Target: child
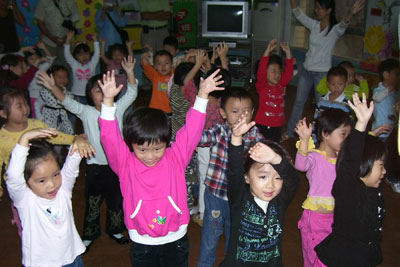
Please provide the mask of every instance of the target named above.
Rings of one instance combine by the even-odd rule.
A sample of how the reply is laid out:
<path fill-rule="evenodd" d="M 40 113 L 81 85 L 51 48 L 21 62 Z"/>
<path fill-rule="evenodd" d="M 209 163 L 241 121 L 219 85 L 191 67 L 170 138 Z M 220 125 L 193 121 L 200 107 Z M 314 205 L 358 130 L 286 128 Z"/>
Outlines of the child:
<path fill-rule="evenodd" d="M 229 65 L 229 61 L 227 57 L 227 54 L 229 50 L 229 48 L 226 42 L 221 42 L 217 45 L 219 46 L 213 46 L 212 56 L 211 57 L 211 61 L 210 59 L 211 66 L 215 66 L 220 67 L 224 69 L 229 70 L 228 63 Z"/>
<path fill-rule="evenodd" d="M 299 181 L 299 176 L 292 165 L 287 153 L 278 144 L 268 141 L 264 143 L 258 143 L 251 148 L 248 156 L 244 154 L 243 135 L 248 132 L 250 128 L 254 126 L 255 122 L 248 122 L 244 113 L 240 119 L 232 128 L 232 137 L 229 145 L 228 160 L 228 194 L 231 212 L 232 224 L 228 250 L 224 261 L 220 266 L 282 266 L 282 236 L 285 212 L 297 189 Z"/>
<path fill-rule="evenodd" d="M 70 150 L 62 170 L 60 170 L 56 155 L 50 144 L 44 141 L 35 141 L 30 144 L 33 139 L 44 138 L 57 135 L 57 130 L 49 128 L 45 129 L 40 128 L 28 131 L 23 134 L 13 149 L 7 174 L 7 186 L 10 196 L 20 215 L 23 228 L 22 237 L 22 262 L 24 266 L 70 266 L 83 266 L 80 255 L 86 250 L 75 227 L 71 201 L 73 186 L 78 175 L 81 157 L 91 155 L 94 151 L 90 144 L 83 138 L 77 138 Z"/>
<path fill-rule="evenodd" d="M 149 53 L 143 53 L 142 55 L 141 62 L 145 76 L 152 82 L 152 94 L 149 106 L 151 108 L 160 109 L 166 113 L 170 115 L 172 111 L 169 102 L 168 93 L 167 95 L 168 88 L 167 84 L 173 73 L 172 62 L 172 56 L 169 52 L 164 50 L 160 50 L 155 54 L 154 59 L 154 67 L 150 64 L 149 57 Z"/>
<path fill-rule="evenodd" d="M 43 103 L 45 104 L 42 111 L 43 118 L 43 122 L 47 124 L 49 127 L 54 128 L 61 132 L 69 134 L 75 134 L 70 120 L 69 119 L 67 112 L 54 96 L 47 89 L 42 87 L 40 91 L 40 96 Z M 47 72 L 54 77 L 55 86 L 65 94 L 72 95 L 67 91 L 66 87 L 68 83 L 68 70 L 62 65 L 53 65 Z"/>
<path fill-rule="evenodd" d="M 126 244 L 130 241 L 121 234 L 126 229 L 123 222 L 122 199 L 118 178 L 109 166 L 108 161 L 100 141 L 100 130 L 98 124 L 98 117 L 100 116 L 101 104 L 103 100 L 103 95 L 98 85 L 98 81 L 102 79 L 102 75 L 96 75 L 91 78 L 86 86 L 86 94 L 88 105 L 84 105 L 67 96 L 59 87 L 55 86 L 53 79 L 42 72 L 39 78 L 42 84 L 51 92 L 66 109 L 81 119 L 83 126 L 84 132 L 97 152 L 95 156 L 87 159 L 86 176 L 86 208 L 83 234 L 82 239 L 88 251 L 93 242 L 101 235 L 100 218 L 100 207 L 104 198 L 107 205 L 106 233 L 120 244 Z M 134 59 L 130 56 L 123 60 L 122 65 L 128 77 L 128 86 L 127 93 L 116 102 L 117 111 L 116 115 L 118 119 L 120 129 L 122 129 L 122 120 L 124 112 L 136 98 L 137 94 L 137 83 L 133 72 L 135 63 Z"/>
<path fill-rule="evenodd" d="M 239 119 L 242 114 L 246 114 L 246 122 L 250 122 L 254 110 L 253 103 L 250 93 L 244 89 L 240 88 L 231 88 L 221 97 L 221 104 L 220 113 L 225 122 L 217 125 L 203 132 L 199 146 L 203 146 L 210 147 L 210 157 L 209 164 L 205 181 L 206 186 L 204 195 L 205 207 L 199 261 L 199 266 L 210 266 L 214 264 L 216 258 L 215 254 L 219 238 L 225 230 L 226 242 L 226 248 L 229 241 L 229 236 L 231 225 L 229 206 L 227 192 L 227 182 L 226 175 L 227 171 L 228 151 L 229 144 L 232 127 Z M 248 150 L 251 144 L 263 139 L 256 126 L 243 137 L 246 150 Z"/>
<path fill-rule="evenodd" d="M 38 70 L 37 66 L 40 64 L 40 60 L 38 59 L 35 64 L 30 65 L 28 69 L 23 59 L 23 58 L 17 55 L 12 54 L 8 54 L 2 57 L 0 62 L 1 68 L 1 86 L 5 87 L 9 86 L 21 89 L 25 91 L 27 90 L 29 85 L 35 76 L 35 74 Z"/>
<path fill-rule="evenodd" d="M 369 94 L 369 90 L 368 83 L 361 74 L 357 74 L 356 75 L 354 66 L 351 62 L 347 61 L 342 61 L 338 66 L 343 68 L 346 70 L 347 74 L 347 79 L 344 91 L 346 98 L 351 99 L 351 98 L 354 93 L 358 93 L 360 97 L 363 93 L 365 93 L 368 99 Z M 317 91 L 322 95 L 326 95 L 329 91 L 329 87 L 327 84 L 327 77 L 324 77 L 319 83 L 317 87 Z M 359 83 L 359 87 L 355 83 L 354 83 L 356 79 Z"/>
<path fill-rule="evenodd" d="M 223 83 L 215 71 L 213 75 L 200 82 L 200 89 L 194 107 L 190 109 L 186 118 L 186 125 L 179 130 L 176 136 L 176 142 L 167 148 L 170 141 L 170 129 L 167 116 L 160 110 L 149 108 L 141 108 L 127 114 L 124 120 L 123 139 L 114 115 L 115 111 L 113 99 L 118 93 L 122 86 L 116 87 L 114 77 L 108 73 L 103 79 L 103 83 L 99 83 L 104 95 L 101 115 L 99 121 L 102 143 L 111 167 L 119 177 L 121 186 L 124 204 L 125 223 L 132 241 L 131 257 L 133 266 L 159 266 L 163 264 L 170 266 L 188 266 L 188 248 L 187 227 L 189 223 L 189 212 L 187 207 L 186 184 L 184 174 L 187 165 L 197 144 L 200 139 L 205 120 L 205 113 L 208 95 L 211 91 L 224 89 L 217 86 Z"/>
<path fill-rule="evenodd" d="M 369 120 L 373 112 L 374 106 L 373 101 L 368 108 L 365 93 L 361 102 L 357 94 L 353 94 L 353 105 L 349 100 L 349 104 L 356 114 L 357 122 L 343 146 L 338 157 L 337 174 L 332 190 L 332 194 L 335 200 L 334 219 L 332 227 L 332 233 L 321 242 L 315 249 L 320 261 L 328 266 L 352 267 L 357 266 L 378 266 L 382 261 L 382 254 L 380 243 L 382 236 L 383 219 L 385 211 L 383 196 L 380 184 L 385 173 L 384 163 L 386 156 L 386 151 L 383 143 L 376 137 L 368 135 L 366 129 Z"/>
<path fill-rule="evenodd" d="M 293 76 L 293 58 L 288 44 L 281 42 L 280 45 L 286 56 L 285 63 L 285 70 L 282 74 L 282 60 L 280 56 L 276 55 L 270 55 L 271 52 L 277 48 L 277 39 L 273 39 L 269 43 L 260 62 L 258 70 L 256 87 L 259 98 L 259 107 L 255 119 L 257 126 L 265 138 L 273 140 L 275 142 L 279 142 L 281 138 L 281 128 L 285 123 L 284 104 L 285 88 L 289 83 Z"/>
<path fill-rule="evenodd" d="M 381 81 L 378 87 L 373 90 L 373 99 L 375 103 L 374 116 L 374 121 L 372 125 L 372 129 L 376 129 L 377 127 L 382 125 L 387 124 L 393 127 L 397 121 L 397 113 L 395 107 L 396 103 L 399 99 L 399 95 L 398 91 L 400 78 L 400 65 L 398 60 L 394 59 L 387 59 L 380 63 L 378 69 Z M 390 132 L 379 135 L 379 138 L 384 139 L 389 136 Z"/>
<path fill-rule="evenodd" d="M 306 171 L 310 187 L 307 197 L 302 206 L 304 210 L 298 225 L 301 233 L 304 264 L 305 267 L 314 266 L 323 266 L 318 259 L 314 251 L 314 247 L 326 237 L 331 231 L 331 227 L 333 220 L 333 212 L 335 201 L 331 194 L 332 186 L 336 176 L 336 158 L 343 142 L 351 131 L 351 120 L 348 115 L 344 111 L 336 109 L 326 109 L 319 115 L 316 125 L 316 138 L 319 145 L 318 149 L 314 149 L 310 139 L 312 132 L 312 128 L 311 124 L 307 125 L 305 118 L 299 121 L 295 129 L 300 138 L 300 144 L 297 144 L 298 150 L 296 156 L 295 167 L 300 171 Z"/>
<path fill-rule="evenodd" d="M 70 44 L 76 32 L 70 30 L 67 34 L 66 40 L 64 46 L 64 54 L 66 61 L 70 66 L 72 70 L 73 81 L 72 82 L 71 92 L 80 103 L 86 104 L 85 91 L 85 87 L 89 79 L 94 75 L 96 70 L 96 66 L 99 62 L 100 54 L 99 44 L 96 39 L 96 35 L 93 35 L 94 45 L 94 53 L 91 58 L 90 49 L 88 45 L 84 43 L 79 43 L 74 47 L 72 55 L 71 54 Z"/>
<path fill-rule="evenodd" d="M 105 52 L 106 40 L 102 38 L 101 43 L 101 59 L 107 66 L 106 70 L 112 72 L 110 71 L 114 71 L 117 85 L 118 86 L 122 84 L 123 86 L 122 90 L 120 94 L 124 94 L 127 88 L 127 76 L 122 65 L 123 60 L 128 56 L 134 57 L 133 56 L 132 48 L 133 40 L 126 42 L 125 45 L 121 44 L 114 44 L 109 47 L 108 51 L 111 56 L 110 58 L 107 57 Z"/>
<path fill-rule="evenodd" d="M 173 59 L 172 62 L 172 66 L 174 70 L 180 63 L 181 63 L 185 61 L 185 55 L 181 54 L 178 53 L 180 53 L 178 41 L 175 36 L 167 36 L 163 41 L 163 50 L 168 51 L 171 55 Z M 148 45 L 144 45 L 149 51 L 149 61 L 152 66 L 154 66 L 154 63 L 153 48 Z"/>

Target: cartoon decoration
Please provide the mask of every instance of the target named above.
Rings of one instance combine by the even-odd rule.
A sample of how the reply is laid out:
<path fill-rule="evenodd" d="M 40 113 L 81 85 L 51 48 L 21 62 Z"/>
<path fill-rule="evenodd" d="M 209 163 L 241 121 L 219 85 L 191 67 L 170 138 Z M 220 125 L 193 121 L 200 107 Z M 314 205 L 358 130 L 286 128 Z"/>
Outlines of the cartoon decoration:
<path fill-rule="evenodd" d="M 386 43 L 385 34 L 384 30 L 382 25 L 378 26 L 372 26 L 368 29 L 364 38 L 363 39 L 365 48 L 368 53 L 374 55 L 374 54 L 378 54 L 382 49 Z"/>

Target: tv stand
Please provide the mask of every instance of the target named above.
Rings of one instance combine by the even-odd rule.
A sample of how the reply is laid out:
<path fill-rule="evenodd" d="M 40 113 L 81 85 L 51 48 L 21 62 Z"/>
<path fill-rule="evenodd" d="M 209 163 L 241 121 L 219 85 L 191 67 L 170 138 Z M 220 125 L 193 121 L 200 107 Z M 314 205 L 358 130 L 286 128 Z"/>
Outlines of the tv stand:
<path fill-rule="evenodd" d="M 237 47 L 237 43 L 233 41 L 225 41 L 225 42 L 229 48 L 235 48 Z M 210 41 L 208 44 L 209 47 L 218 46 L 220 42 L 216 41 Z M 221 42 L 223 42 L 222 40 Z"/>

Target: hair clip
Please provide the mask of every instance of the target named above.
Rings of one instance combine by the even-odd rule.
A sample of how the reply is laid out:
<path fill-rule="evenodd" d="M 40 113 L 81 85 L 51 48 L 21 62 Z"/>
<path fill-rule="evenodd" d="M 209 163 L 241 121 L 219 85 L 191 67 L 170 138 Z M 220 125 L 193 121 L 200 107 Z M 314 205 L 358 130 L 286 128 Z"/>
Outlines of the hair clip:
<path fill-rule="evenodd" d="M 9 70 L 9 66 L 6 64 L 5 64 L 1 66 L 2 70 Z"/>

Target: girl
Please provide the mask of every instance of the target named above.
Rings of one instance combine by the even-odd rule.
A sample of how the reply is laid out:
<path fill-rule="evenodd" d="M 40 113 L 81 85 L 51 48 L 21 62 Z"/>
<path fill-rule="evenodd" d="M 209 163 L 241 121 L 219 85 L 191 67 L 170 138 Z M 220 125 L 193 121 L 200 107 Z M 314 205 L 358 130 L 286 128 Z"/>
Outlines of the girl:
<path fill-rule="evenodd" d="M 255 122 L 246 123 L 246 114 L 242 114 L 241 118 L 232 128 L 232 138 L 229 146 L 228 161 L 228 195 L 231 213 L 232 224 L 227 255 L 221 266 L 282 266 L 282 235 L 285 212 L 298 187 L 299 177 L 286 152 L 277 144 L 270 141 L 263 143 L 258 143 L 249 149 L 249 157 L 245 160 L 242 136 L 254 126 Z"/>
<path fill-rule="evenodd" d="M 170 129 L 167 116 L 160 110 L 148 108 L 141 108 L 127 114 L 124 121 L 123 138 L 120 132 L 115 116 L 114 97 L 121 91 L 122 85 L 116 88 L 114 75 L 110 76 L 109 71 L 103 78 L 103 83 L 99 82 L 104 95 L 101 115 L 99 121 L 102 143 L 111 167 L 119 177 L 121 186 L 124 204 L 125 223 L 132 241 L 131 257 L 133 266 L 188 266 L 188 246 L 187 227 L 189 223 L 189 211 L 187 207 L 187 198 L 186 185 L 184 173 L 197 144 L 200 140 L 205 121 L 205 113 L 208 95 L 211 91 L 224 89 L 217 86 L 223 83 L 216 72 L 205 80 L 201 80 L 198 96 L 194 107 L 190 109 L 186 118 L 186 125 L 179 130 L 176 136 L 176 142 L 167 148 L 170 141 Z"/>
<path fill-rule="evenodd" d="M 74 31 L 68 31 L 64 47 L 64 55 L 67 62 L 70 66 L 72 70 L 73 80 L 71 89 L 71 93 L 75 96 L 76 100 L 84 104 L 87 104 L 85 96 L 85 86 L 90 78 L 95 74 L 96 66 L 99 62 L 100 54 L 99 44 L 96 39 L 96 35 L 93 35 L 94 47 L 94 53 L 92 58 L 90 54 L 90 49 L 88 45 L 84 43 L 80 43 L 75 46 L 72 55 L 71 54 L 70 45 L 75 33 Z"/>
<path fill-rule="evenodd" d="M 366 129 L 369 120 L 373 112 L 374 106 L 372 101 L 368 107 L 364 92 L 361 102 L 357 94 L 353 94 L 353 103 L 349 102 L 357 117 L 357 123 L 344 144 L 339 154 L 337 166 L 337 177 L 333 185 L 332 194 L 335 198 L 334 221 L 332 227 L 332 233 L 315 248 L 319 258 L 325 265 L 330 266 L 352 267 L 357 266 L 378 266 L 382 261 L 382 254 L 380 243 L 382 236 L 383 219 L 385 211 L 383 196 L 380 184 L 386 172 L 384 165 L 386 154 L 385 145 L 377 138 L 367 134 Z"/>
<path fill-rule="evenodd" d="M 43 118 L 43 122 L 46 123 L 49 127 L 54 128 L 61 132 L 69 134 L 73 134 L 74 132 L 71 122 L 68 117 L 67 111 L 63 107 L 53 95 L 53 94 L 46 89 L 42 87 L 40 91 L 41 100 L 43 101 L 44 105 L 42 112 Z M 54 85 L 65 94 L 70 95 L 66 88 L 68 84 L 68 69 L 61 65 L 53 65 L 47 72 L 54 77 Z M 42 74 L 38 73 L 38 80 L 41 75 Z"/>
<path fill-rule="evenodd" d="M 101 47 L 101 58 L 107 66 L 107 71 L 114 71 L 117 85 L 118 86 L 122 84 L 123 85 L 121 94 L 125 94 L 124 93 L 127 87 L 127 76 L 122 66 L 122 62 L 125 57 L 129 56 L 133 57 L 132 46 L 133 40 L 126 42 L 125 45 L 119 44 L 115 44 L 109 47 L 109 54 L 111 55 L 111 59 L 106 56 L 105 48 L 106 44 L 106 40 L 103 39 Z"/>
<path fill-rule="evenodd" d="M 304 210 L 298 225 L 301 233 L 304 264 L 305 267 L 312 266 L 325 266 L 318 259 L 313 248 L 330 233 L 333 220 L 333 211 L 335 203 L 334 199 L 331 194 L 332 186 L 336 176 L 336 158 L 342 144 L 350 132 L 351 128 L 351 121 L 347 113 L 338 109 L 327 109 L 320 114 L 316 123 L 316 137 L 319 145 L 318 149 L 313 149 L 313 143 L 311 137 L 312 131 L 312 127 L 311 123 L 307 125 L 305 118 L 299 121 L 296 127 L 296 132 L 300 138 L 295 164 L 296 169 L 307 172 L 306 176 L 309 182 L 310 187 L 307 198 L 304 202 L 302 206 Z"/>
<path fill-rule="evenodd" d="M 309 42 L 310 46 L 305 59 L 304 65 L 300 72 L 295 101 L 289 121 L 286 133 L 282 136 L 282 140 L 286 140 L 291 137 L 294 137 L 294 129 L 297 123 L 300 119 L 302 115 L 304 105 L 308 97 L 311 88 L 317 86 L 322 78 L 326 76 L 327 71 L 331 68 L 331 60 L 336 41 L 343 35 L 352 17 L 362 9 L 364 5 L 364 0 L 356 0 L 346 17 L 339 23 L 336 21 L 335 6 L 335 0 L 315 0 L 315 10 L 316 20 L 310 18 L 300 9 L 298 0 L 291 0 L 292 9 L 293 13 L 300 23 L 310 30 L 310 38 Z M 319 97 L 319 93 L 315 91 L 316 103 L 318 103 Z"/>
<path fill-rule="evenodd" d="M 94 157 L 87 159 L 86 176 L 86 209 L 84 222 L 83 241 L 88 251 L 94 240 L 101 236 L 100 217 L 100 207 L 104 198 L 107 205 L 106 233 L 120 244 L 126 244 L 130 241 L 121 233 L 126 230 L 123 222 L 122 199 L 118 178 L 108 165 L 108 161 L 100 141 L 100 133 L 98 123 L 103 95 L 98 85 L 98 81 L 103 77 L 100 75 L 95 75 L 89 81 L 86 87 L 86 94 L 88 105 L 84 105 L 67 96 L 55 83 L 53 77 L 43 72 L 39 75 L 40 81 L 57 99 L 66 109 L 81 119 L 84 131 L 97 153 Z M 120 129 L 122 128 L 122 120 L 124 112 L 132 103 L 136 99 L 137 93 L 137 82 L 134 75 L 134 68 L 135 62 L 132 57 L 129 57 L 121 63 L 128 76 L 128 87 L 127 92 L 120 100 L 116 102 L 118 120 Z"/>
<path fill-rule="evenodd" d="M 35 141 L 30 144 L 33 139 L 44 138 L 57 135 L 57 130 L 49 128 L 45 129 L 41 128 L 25 132 L 13 149 L 9 167 L 7 171 L 7 186 L 10 197 L 17 208 L 21 218 L 23 228 L 22 237 L 22 262 L 24 266 L 83 266 L 80 256 L 85 250 L 74 223 L 71 198 L 73 186 L 79 173 L 79 166 L 82 156 L 91 156 L 94 151 L 90 144 L 83 138 L 77 138 L 73 145 L 61 171 L 54 152 L 51 145 L 44 141 Z"/>

